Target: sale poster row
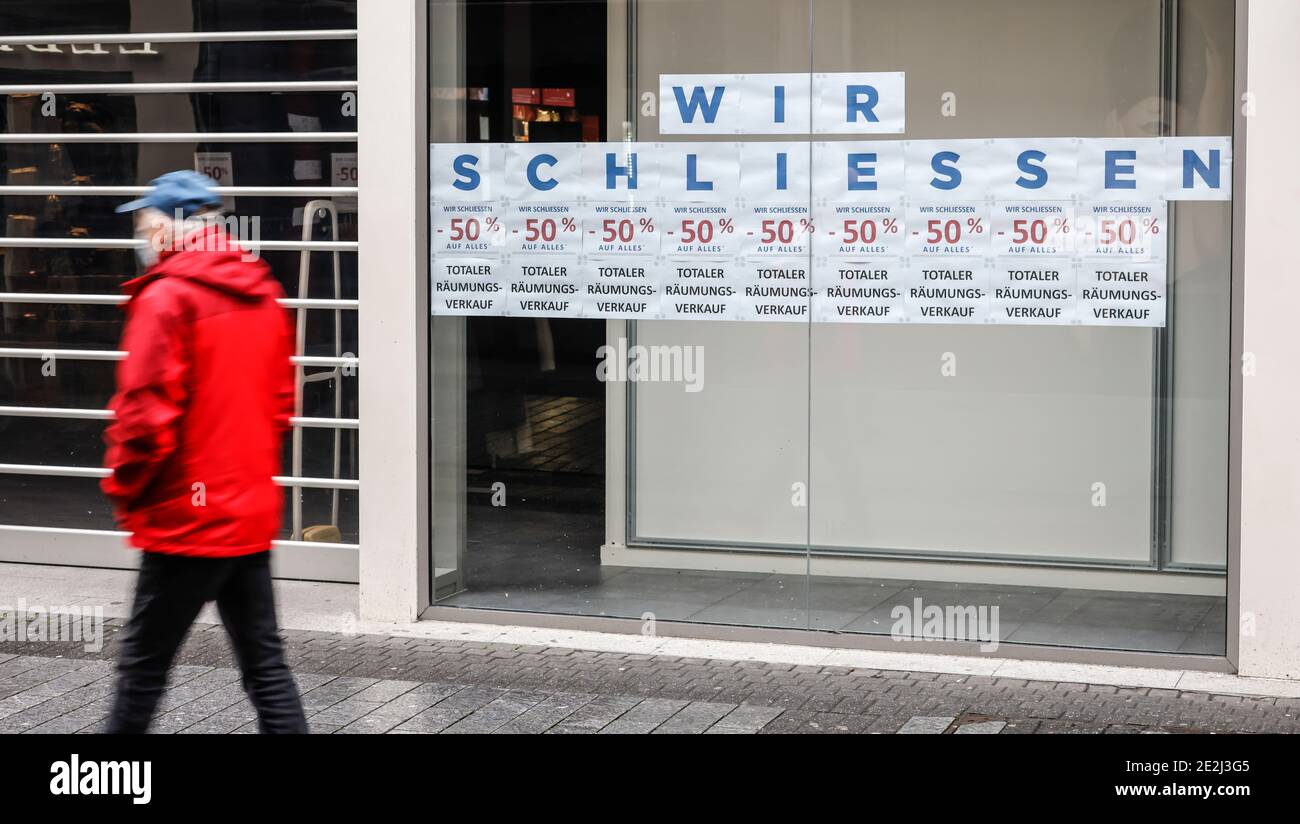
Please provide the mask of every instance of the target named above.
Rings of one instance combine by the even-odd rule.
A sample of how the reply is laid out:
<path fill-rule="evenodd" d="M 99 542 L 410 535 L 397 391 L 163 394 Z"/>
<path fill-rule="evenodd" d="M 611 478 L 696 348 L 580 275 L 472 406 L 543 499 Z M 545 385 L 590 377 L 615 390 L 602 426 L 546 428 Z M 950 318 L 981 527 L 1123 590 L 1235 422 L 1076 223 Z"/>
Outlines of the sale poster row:
<path fill-rule="evenodd" d="M 441 203 L 431 207 L 432 256 L 572 256 L 759 257 L 820 257 L 859 259 L 865 257 L 1098 257 L 1141 262 L 1165 259 L 1168 234 L 1167 203 L 975 202 L 970 203 L 904 202 L 893 203 L 721 205 L 717 204 L 547 203 Z"/>
<path fill-rule="evenodd" d="M 1104 258 L 920 257 L 811 258 L 806 256 L 721 258 L 626 255 L 481 256 L 443 255 L 435 258 L 431 276 L 431 306 L 434 315 L 848 323 L 1011 324 L 1162 327 L 1166 321 L 1166 273 L 1164 261 L 1113 260 Z"/>

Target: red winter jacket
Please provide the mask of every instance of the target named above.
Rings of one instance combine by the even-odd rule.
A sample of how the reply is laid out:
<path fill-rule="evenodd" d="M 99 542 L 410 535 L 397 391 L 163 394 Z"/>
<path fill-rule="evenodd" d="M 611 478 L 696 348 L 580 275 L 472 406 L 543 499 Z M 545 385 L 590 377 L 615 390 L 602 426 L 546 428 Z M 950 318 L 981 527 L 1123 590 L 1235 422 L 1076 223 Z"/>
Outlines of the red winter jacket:
<path fill-rule="evenodd" d="M 117 370 L 117 391 L 110 404 L 117 418 L 107 429 L 105 464 L 113 473 L 100 484 L 112 501 L 121 527 L 132 532 L 131 544 L 144 550 L 194 556 L 229 557 L 267 550 L 282 523 L 282 495 L 272 478 L 280 473 L 282 440 L 294 408 L 293 330 L 288 313 L 275 302 L 283 293 L 264 262 L 239 259 L 244 253 L 215 226 L 202 231 L 202 243 L 162 252 L 158 263 L 123 287 L 130 296 L 121 348 L 129 353 Z"/>

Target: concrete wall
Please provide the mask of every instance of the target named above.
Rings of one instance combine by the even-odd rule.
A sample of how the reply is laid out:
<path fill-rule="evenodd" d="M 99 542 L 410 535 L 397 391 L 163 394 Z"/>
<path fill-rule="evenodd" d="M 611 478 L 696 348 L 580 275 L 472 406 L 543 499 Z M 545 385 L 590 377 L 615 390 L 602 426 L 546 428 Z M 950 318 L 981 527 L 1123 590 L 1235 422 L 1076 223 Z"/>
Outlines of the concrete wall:
<path fill-rule="evenodd" d="M 426 4 L 421 0 L 358 3 L 359 167 L 360 318 L 359 327 L 360 458 L 360 609 L 363 620 L 412 621 L 429 601 L 429 414 L 427 367 L 428 333 L 426 219 L 425 193 L 427 188 Z"/>
<path fill-rule="evenodd" d="M 1300 329 L 1295 321 L 1300 292 L 1295 245 L 1295 222 L 1300 211 L 1300 178 L 1295 169 L 1297 136 L 1300 132 L 1300 4 L 1290 0 L 1255 0 L 1249 3 L 1244 87 L 1255 109 L 1245 120 L 1245 177 L 1239 229 L 1242 246 L 1242 354 L 1247 358 L 1241 380 L 1240 539 L 1237 577 L 1240 613 L 1239 672 L 1244 675 L 1300 679 L 1300 424 Z"/>

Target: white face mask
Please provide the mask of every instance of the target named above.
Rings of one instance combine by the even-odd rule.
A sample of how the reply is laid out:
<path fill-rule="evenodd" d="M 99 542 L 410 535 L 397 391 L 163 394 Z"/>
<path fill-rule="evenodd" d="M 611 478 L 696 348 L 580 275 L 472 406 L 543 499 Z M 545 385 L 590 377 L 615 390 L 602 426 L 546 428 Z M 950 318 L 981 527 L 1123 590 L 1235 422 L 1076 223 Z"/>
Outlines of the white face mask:
<path fill-rule="evenodd" d="M 141 273 L 157 264 L 159 259 L 159 255 L 148 239 L 143 239 L 137 238 L 135 252 L 140 268 Z"/>
<path fill-rule="evenodd" d="M 141 273 L 157 264 L 160 256 L 159 251 L 151 240 L 160 224 L 164 219 L 162 215 L 151 210 L 147 210 L 142 215 L 143 220 L 138 220 L 134 233 L 136 242 L 135 252 Z"/>

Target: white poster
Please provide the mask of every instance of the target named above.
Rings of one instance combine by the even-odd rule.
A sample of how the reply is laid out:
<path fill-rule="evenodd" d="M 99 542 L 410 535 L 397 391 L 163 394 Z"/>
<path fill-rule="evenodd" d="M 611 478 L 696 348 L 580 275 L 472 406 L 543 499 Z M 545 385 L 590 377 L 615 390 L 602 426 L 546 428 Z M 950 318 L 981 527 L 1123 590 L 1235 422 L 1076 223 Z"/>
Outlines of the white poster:
<path fill-rule="evenodd" d="M 905 76 L 903 72 L 879 72 L 875 73 L 815 73 L 812 79 L 813 99 L 813 134 L 902 134 L 905 130 Z"/>
<path fill-rule="evenodd" d="M 331 185 L 341 187 L 357 187 L 359 178 L 358 169 L 358 156 L 356 152 L 331 153 Z M 357 196 L 341 196 L 335 198 L 336 207 L 340 214 L 357 213 Z"/>
<path fill-rule="evenodd" d="M 1169 203 L 1170 199 L 1222 200 L 1231 192 L 1231 151 L 1227 138 L 1111 139 L 1079 138 L 1001 139 L 621 143 L 607 144 L 443 144 L 432 148 L 430 221 L 434 313 L 607 318 L 657 318 L 770 322 L 1164 325 Z M 218 157 L 209 168 L 224 176 Z M 347 172 L 346 157 L 332 165 Z"/>
<path fill-rule="evenodd" d="M 905 130 L 905 75 L 901 72 L 876 72 L 872 73 L 710 74 L 660 74 L 658 110 L 659 133 L 664 135 L 827 134 L 902 134 Z"/>
<path fill-rule="evenodd" d="M 195 152 L 194 157 L 194 167 L 196 171 L 212 179 L 218 186 L 229 187 L 236 185 L 233 173 L 233 161 L 231 151 L 223 152 Z M 229 212 L 235 211 L 235 198 L 231 196 L 224 196 L 223 201 L 223 209 Z"/>
<path fill-rule="evenodd" d="M 853 323 L 891 323 L 905 321 L 909 276 L 902 260 L 896 257 L 875 257 L 858 260 L 820 260 L 814 270 L 813 320 L 820 322 Z"/>

